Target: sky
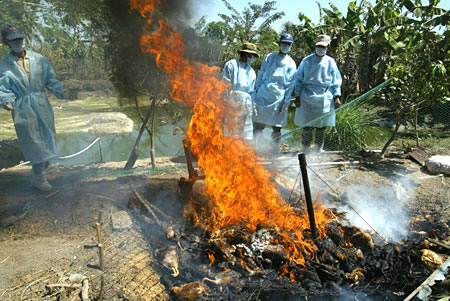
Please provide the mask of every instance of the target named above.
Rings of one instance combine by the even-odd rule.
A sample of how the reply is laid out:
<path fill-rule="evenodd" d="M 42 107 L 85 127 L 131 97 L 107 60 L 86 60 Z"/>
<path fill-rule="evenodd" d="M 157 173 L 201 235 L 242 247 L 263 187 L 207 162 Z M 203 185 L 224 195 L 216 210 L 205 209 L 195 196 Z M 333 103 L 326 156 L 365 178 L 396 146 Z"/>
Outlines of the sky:
<path fill-rule="evenodd" d="M 320 15 L 317 1 L 322 8 L 330 8 L 329 3 L 332 2 L 345 16 L 346 14 L 348 5 L 352 0 L 336 0 L 332 1 L 328 0 L 276 0 L 277 4 L 276 6 L 277 10 L 285 12 L 285 16 L 281 19 L 273 24 L 272 28 L 277 31 L 281 31 L 282 26 L 285 22 L 289 21 L 298 25 L 299 21 L 297 17 L 299 12 L 301 12 L 311 19 L 313 23 L 319 23 Z M 210 0 L 204 2 L 198 9 L 197 13 L 199 18 L 202 16 L 206 16 L 206 21 L 209 22 L 222 20 L 218 16 L 219 13 L 229 14 L 228 10 L 223 4 L 222 0 Z M 248 7 L 248 2 L 262 5 L 265 1 L 263 0 L 227 0 L 238 12 L 242 12 L 245 7 Z M 449 10 L 450 8 L 450 0 L 441 0 L 439 7 Z M 428 0 L 423 0 L 424 5 L 428 3 Z M 374 0 L 370 0 L 371 4 L 375 2 Z M 360 0 L 356 1 L 359 5 Z"/>

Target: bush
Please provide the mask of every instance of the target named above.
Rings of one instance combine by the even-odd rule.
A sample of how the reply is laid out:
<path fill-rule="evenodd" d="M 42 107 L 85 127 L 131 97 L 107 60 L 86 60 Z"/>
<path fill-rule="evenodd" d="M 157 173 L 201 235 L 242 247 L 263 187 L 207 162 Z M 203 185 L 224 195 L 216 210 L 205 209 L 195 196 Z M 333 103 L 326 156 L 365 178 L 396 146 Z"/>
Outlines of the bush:
<path fill-rule="evenodd" d="M 339 110 L 336 114 L 336 126 L 327 128 L 325 140 L 325 147 L 328 149 L 348 151 L 354 151 L 366 149 L 368 145 L 372 143 L 374 139 L 381 134 L 381 129 L 373 124 L 374 114 L 369 112 L 367 106 L 357 107 L 350 106 Z"/>

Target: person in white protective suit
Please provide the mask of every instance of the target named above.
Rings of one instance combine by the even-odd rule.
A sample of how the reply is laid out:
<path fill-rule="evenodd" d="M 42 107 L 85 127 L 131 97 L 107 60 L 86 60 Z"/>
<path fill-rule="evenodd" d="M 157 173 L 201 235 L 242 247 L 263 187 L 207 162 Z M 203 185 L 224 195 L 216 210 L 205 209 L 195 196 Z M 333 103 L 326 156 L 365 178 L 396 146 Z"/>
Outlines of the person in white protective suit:
<path fill-rule="evenodd" d="M 287 115 L 293 89 L 293 80 L 296 69 L 296 63 L 288 54 L 291 49 L 294 40 L 292 35 L 288 33 L 284 33 L 280 35 L 279 46 L 279 51 L 268 54 L 264 59 L 260 70 L 257 77 L 255 88 L 255 113 L 253 117 L 255 140 L 258 140 L 258 136 L 261 135 L 266 125 L 272 126 L 272 137 L 275 141 L 274 147 L 276 151 L 279 151 L 279 138 L 281 134 L 281 127 L 287 124 Z"/>
<path fill-rule="evenodd" d="M 324 146 L 325 130 L 327 126 L 335 126 L 335 116 L 334 112 L 340 105 L 341 88 L 342 80 L 340 72 L 334 59 L 326 54 L 331 38 L 327 35 L 319 35 L 316 44 L 315 52 L 302 60 L 295 76 L 295 85 L 294 92 L 296 97 L 295 101 L 296 109 L 294 123 L 298 126 L 303 127 L 302 140 L 303 151 L 306 153 L 310 152 L 313 134 L 315 128 L 314 141 L 315 147 L 314 151 L 321 152 Z M 330 115 L 313 122 L 312 121 L 330 112 Z"/>
<path fill-rule="evenodd" d="M 239 133 L 242 138 L 249 140 L 253 139 L 253 123 L 252 119 L 253 111 L 253 103 L 251 95 L 254 91 L 256 77 L 256 73 L 250 65 L 254 62 L 259 55 L 257 51 L 257 45 L 248 42 L 243 44 L 242 48 L 239 51 L 239 59 L 233 59 L 226 62 L 223 69 L 222 76 L 223 80 L 231 83 L 230 97 L 234 103 L 238 105 L 238 109 L 241 113 L 238 119 Z"/>
<path fill-rule="evenodd" d="M 46 57 L 25 48 L 24 37 L 20 29 L 12 25 L 6 25 L 2 30 L 2 43 L 10 47 L 11 52 L 0 61 L 0 105 L 5 109 L 11 111 L 14 124 L 20 147 L 26 160 L 31 161 L 32 165 L 31 180 L 32 187 L 42 190 L 48 190 L 52 188 L 46 177 L 45 170 L 49 166 L 49 161 L 56 158 L 55 151 L 55 143 L 56 137 L 53 110 L 44 90 L 46 89 L 54 94 L 59 99 L 73 99 L 73 95 L 64 89 L 60 81 L 56 79 L 55 71 Z"/>

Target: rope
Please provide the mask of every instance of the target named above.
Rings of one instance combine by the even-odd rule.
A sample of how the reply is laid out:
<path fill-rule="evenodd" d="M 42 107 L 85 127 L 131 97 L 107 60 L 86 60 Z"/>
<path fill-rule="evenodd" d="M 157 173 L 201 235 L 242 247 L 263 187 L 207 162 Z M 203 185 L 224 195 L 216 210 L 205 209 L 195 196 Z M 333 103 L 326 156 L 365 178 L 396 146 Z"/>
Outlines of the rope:
<path fill-rule="evenodd" d="M 305 124 L 294 130 L 288 132 L 276 138 L 279 139 L 288 136 L 303 129 L 304 127 L 308 127 L 316 122 L 326 118 L 342 110 L 347 107 L 356 103 L 361 102 L 360 106 L 370 99 L 371 96 L 379 90 L 383 88 L 388 85 L 388 83 L 392 80 L 391 78 L 387 79 L 387 80 L 375 87 L 351 101 L 341 106 L 337 109 L 334 111 L 329 112 Z"/>
<path fill-rule="evenodd" d="M 79 155 L 83 153 L 89 149 L 97 142 L 101 143 L 101 137 L 98 137 L 92 141 L 88 146 L 78 152 L 71 155 L 64 156 L 62 157 L 58 157 L 59 160 L 62 160 L 72 158 Z M 10 168 L 15 168 L 26 165 L 31 163 L 31 161 L 27 161 Z"/>
<path fill-rule="evenodd" d="M 101 140 L 100 136 L 99 138 L 98 136 L 94 141 L 85 148 L 82 150 L 74 154 L 66 156 L 60 157 L 58 158 L 62 160 L 65 159 L 71 158 L 77 156 L 82 153 L 86 151 L 93 146 L 96 142 Z"/>
<path fill-rule="evenodd" d="M 368 221 L 363 218 L 356 210 L 356 209 L 343 199 L 338 192 L 331 187 L 325 180 L 309 166 L 307 164 L 307 166 L 323 183 L 328 186 L 330 190 L 336 194 L 342 202 L 346 205 L 352 210 L 369 226 L 381 239 L 387 243 L 389 242 L 382 236 L 382 235 L 378 233 L 374 227 L 370 225 Z"/>

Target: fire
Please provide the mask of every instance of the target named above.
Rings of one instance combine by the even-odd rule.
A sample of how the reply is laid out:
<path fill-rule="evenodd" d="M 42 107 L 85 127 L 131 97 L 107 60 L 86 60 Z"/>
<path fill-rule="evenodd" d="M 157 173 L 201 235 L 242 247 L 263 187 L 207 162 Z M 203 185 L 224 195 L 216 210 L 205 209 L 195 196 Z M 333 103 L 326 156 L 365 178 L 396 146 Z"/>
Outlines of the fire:
<path fill-rule="evenodd" d="M 193 114 L 186 133 L 186 139 L 190 145 L 192 152 L 198 157 L 198 165 L 203 168 L 205 175 L 206 192 L 210 198 L 208 209 L 199 217 L 201 225 L 210 230 L 219 230 L 229 225 L 242 224 L 251 229 L 256 230 L 258 226 L 276 227 L 282 239 L 281 243 L 289 255 L 290 260 L 298 264 L 305 264 L 304 254 L 313 257 L 316 247 L 312 241 L 303 235 L 304 230 L 309 228 L 308 216 L 298 216 L 281 197 L 271 179 L 271 174 L 257 162 L 257 156 L 253 148 L 241 139 L 224 135 L 222 119 L 227 115 L 227 124 L 233 132 L 237 127 L 229 115 L 230 107 L 228 100 L 224 97 L 229 87 L 221 81 L 219 69 L 196 62 L 191 62 L 184 58 L 184 45 L 182 35 L 163 20 L 159 19 L 159 28 L 153 32 L 148 32 L 150 21 L 144 26 L 140 45 L 143 52 L 155 55 L 158 67 L 167 73 L 172 89 L 172 97 L 176 100 L 192 106 Z M 130 0 L 131 10 L 138 10 L 142 16 L 148 16 L 152 20 L 155 7 L 162 4 L 157 0 Z M 324 213 L 324 207 L 316 206 L 317 224 L 321 235 L 325 234 L 323 229 L 330 218 Z"/>
<path fill-rule="evenodd" d="M 209 267 L 210 266 L 215 262 L 214 251 L 210 250 L 208 254 L 208 257 L 210 261 Z"/>

